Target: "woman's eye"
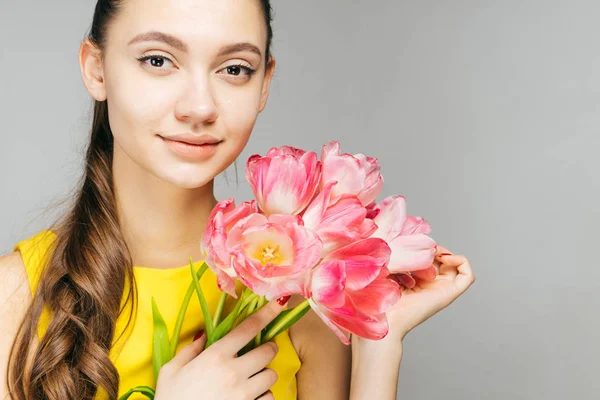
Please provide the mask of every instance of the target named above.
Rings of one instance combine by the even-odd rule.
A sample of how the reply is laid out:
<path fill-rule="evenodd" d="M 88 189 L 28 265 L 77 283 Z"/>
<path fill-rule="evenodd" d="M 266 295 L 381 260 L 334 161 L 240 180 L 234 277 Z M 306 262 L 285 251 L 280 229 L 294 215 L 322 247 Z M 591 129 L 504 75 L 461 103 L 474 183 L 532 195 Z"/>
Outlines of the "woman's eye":
<path fill-rule="evenodd" d="M 168 58 L 164 56 L 156 55 L 147 55 L 149 56 L 144 56 L 138 59 L 141 62 L 147 64 L 156 69 L 163 69 L 164 64 L 165 66 L 165 61 L 169 62 L 172 64 L 174 63 Z M 150 60 L 150 63 L 145 62 Z"/>
<path fill-rule="evenodd" d="M 243 75 L 251 76 L 255 71 L 255 70 L 247 66 L 240 64 L 238 65 L 231 65 L 223 69 L 227 75 L 236 76 L 245 76 Z"/>

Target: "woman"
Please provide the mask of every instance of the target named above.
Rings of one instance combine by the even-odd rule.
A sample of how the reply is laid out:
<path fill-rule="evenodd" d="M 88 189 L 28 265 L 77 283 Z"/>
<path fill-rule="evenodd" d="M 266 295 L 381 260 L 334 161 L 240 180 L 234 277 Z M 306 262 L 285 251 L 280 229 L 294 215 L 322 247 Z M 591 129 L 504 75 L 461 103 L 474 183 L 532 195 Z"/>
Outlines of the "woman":
<path fill-rule="evenodd" d="M 17 244 L 13 253 L 1 258 L 0 309 L 0 370 L 8 379 L 0 388 L 0 396 L 10 395 L 14 399 L 65 399 L 116 398 L 133 386 L 154 384 L 149 341 L 152 333 L 152 312 L 147 300 L 154 296 L 168 325 L 173 326 L 180 295 L 189 282 L 187 257 L 201 261 L 199 243 L 210 212 L 217 202 L 213 193 L 213 179 L 236 159 L 248 141 L 257 117 L 266 104 L 276 60 L 271 55 L 271 8 L 268 0 L 213 1 L 207 0 L 98 0 L 90 34 L 80 47 L 80 66 L 85 87 L 96 102 L 84 178 L 72 208 L 56 226 Z M 274 340 L 240 357 L 234 356 L 241 347 L 284 309 L 286 299 L 272 302 L 204 352 L 205 337 L 199 334 L 201 321 L 185 320 L 176 357 L 161 369 L 156 386 L 156 399 L 295 399 L 395 399 L 403 338 L 410 330 L 452 302 L 475 281 L 468 261 L 440 247 L 435 263 L 441 274 L 432 282 L 418 282 L 414 289 L 405 291 L 400 301 L 389 314 L 390 332 L 383 341 L 369 341 L 353 337 L 351 347 L 344 346 L 313 312 Z M 207 274 L 202 284 L 214 288 L 213 277 Z M 217 290 L 207 294 L 214 305 Z M 191 303 L 189 313 L 201 314 Z"/>

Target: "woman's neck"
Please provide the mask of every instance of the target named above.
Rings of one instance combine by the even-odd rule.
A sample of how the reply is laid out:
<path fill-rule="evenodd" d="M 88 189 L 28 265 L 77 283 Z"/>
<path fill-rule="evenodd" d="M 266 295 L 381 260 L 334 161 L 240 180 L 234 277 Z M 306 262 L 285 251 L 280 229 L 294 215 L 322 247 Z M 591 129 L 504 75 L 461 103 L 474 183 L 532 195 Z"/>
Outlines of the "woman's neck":
<path fill-rule="evenodd" d="M 122 231 L 134 265 L 152 268 L 175 268 L 189 263 L 190 256 L 194 261 L 201 259 L 200 242 L 205 229 L 210 212 L 217 203 L 213 191 L 214 181 L 212 180 L 202 187 L 195 189 L 185 189 L 160 179 L 136 165 L 125 166 L 119 163 L 133 163 L 132 159 L 122 160 L 128 156 L 115 154 L 113 165 L 113 175 L 117 208 Z"/>

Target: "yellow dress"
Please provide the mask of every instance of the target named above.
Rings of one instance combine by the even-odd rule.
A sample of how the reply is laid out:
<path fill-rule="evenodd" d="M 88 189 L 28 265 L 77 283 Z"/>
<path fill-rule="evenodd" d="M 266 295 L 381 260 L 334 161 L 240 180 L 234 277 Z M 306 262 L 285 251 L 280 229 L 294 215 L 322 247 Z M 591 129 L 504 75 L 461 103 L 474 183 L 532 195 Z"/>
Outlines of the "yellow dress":
<path fill-rule="evenodd" d="M 126 325 L 128 313 L 124 313 L 116 322 L 115 340 L 109 355 L 120 375 L 119 397 L 135 386 L 145 385 L 155 388 L 152 366 L 152 342 L 153 324 L 151 299 L 153 296 L 171 335 L 173 331 L 181 303 L 191 281 L 191 274 L 189 265 L 168 269 L 158 269 L 133 266 L 138 290 L 138 310 L 125 336 L 117 342 L 118 333 L 123 332 Z M 293 400 L 297 399 L 296 374 L 300 367 L 300 361 L 287 332 L 285 331 L 273 339 L 279 348 L 278 354 L 267 367 L 276 370 L 279 378 L 277 382 L 271 389 L 276 400 Z M 13 251 L 20 251 L 24 262 L 31 290 L 34 294 L 38 283 L 42 264 L 56 236 L 54 232 L 47 230 L 42 230 L 35 235 L 16 244 Z M 204 327 L 204 321 L 198 299 L 194 295 L 189 304 L 181 331 L 177 351 L 187 344 L 191 343 L 196 333 Z M 215 274 L 208 270 L 200 281 L 213 316 L 221 294 L 217 287 Z M 42 314 L 38 328 L 38 337 L 42 336 L 47 328 L 50 318 L 49 312 L 46 308 Z M 95 399 L 107 399 L 106 393 L 100 389 Z M 133 400 L 148 399 L 142 395 L 134 394 L 129 398 Z M 226 304 L 225 311 L 230 310 L 235 300 L 229 297 L 230 301 Z M 202 261 L 196 261 L 195 268 L 199 267 Z"/>

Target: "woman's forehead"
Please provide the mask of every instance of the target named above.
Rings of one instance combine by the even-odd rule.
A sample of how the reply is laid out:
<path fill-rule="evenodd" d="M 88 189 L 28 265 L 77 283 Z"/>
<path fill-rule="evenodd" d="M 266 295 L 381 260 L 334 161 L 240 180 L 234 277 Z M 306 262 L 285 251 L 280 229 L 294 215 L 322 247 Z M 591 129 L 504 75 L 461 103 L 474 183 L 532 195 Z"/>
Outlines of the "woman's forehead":
<path fill-rule="evenodd" d="M 124 0 L 123 4 L 111 27 L 113 37 L 127 45 L 134 37 L 147 32 L 159 31 L 167 33 L 178 38 L 186 44 L 192 47 L 200 42 L 206 46 L 208 40 L 221 43 L 242 42 L 250 42 L 263 47 L 267 36 L 265 17 L 259 0 Z"/>

